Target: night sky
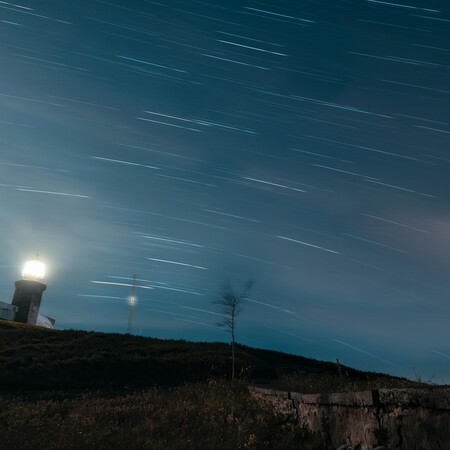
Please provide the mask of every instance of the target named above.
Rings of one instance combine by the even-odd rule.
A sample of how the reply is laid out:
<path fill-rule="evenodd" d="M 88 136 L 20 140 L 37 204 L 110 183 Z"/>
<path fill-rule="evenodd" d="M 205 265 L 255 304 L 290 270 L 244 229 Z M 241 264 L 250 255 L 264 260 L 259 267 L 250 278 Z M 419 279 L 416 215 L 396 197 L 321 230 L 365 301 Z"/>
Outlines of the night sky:
<path fill-rule="evenodd" d="M 252 277 L 254 288 L 238 320 L 237 340 L 242 343 L 342 363 L 353 367 L 437 382 L 450 382 L 450 4 L 443 0 L 387 2 L 379 0 L 218 1 L 20 0 L 16 3 L 0 1 L 0 300 L 10 302 L 24 262 L 39 253 L 48 271 L 41 312 L 57 319 L 57 328 L 126 332 L 131 279 L 136 274 L 138 288 L 133 333 L 147 336 L 207 341 L 227 341 L 227 333 L 215 324 L 221 319 L 213 302 L 226 278 L 237 287 Z"/>

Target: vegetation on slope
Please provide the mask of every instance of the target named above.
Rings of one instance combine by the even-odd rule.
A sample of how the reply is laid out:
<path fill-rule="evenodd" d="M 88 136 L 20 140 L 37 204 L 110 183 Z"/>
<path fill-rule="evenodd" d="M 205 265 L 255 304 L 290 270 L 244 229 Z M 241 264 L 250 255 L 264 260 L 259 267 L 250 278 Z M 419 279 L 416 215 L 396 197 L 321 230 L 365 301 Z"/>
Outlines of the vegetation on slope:
<path fill-rule="evenodd" d="M 230 378 L 231 365 L 229 345 L 221 343 L 196 343 L 179 340 L 162 340 L 136 336 L 67 330 L 63 331 L 51 330 L 18 323 L 0 320 L 0 391 L 34 390 L 127 389 L 139 389 L 155 386 L 176 386 L 188 382 L 201 382 L 213 378 Z M 259 371 L 275 373 L 279 378 L 273 385 L 280 389 L 302 392 L 331 392 L 389 387 L 419 387 L 417 383 L 380 374 L 371 374 L 341 366 L 342 375 L 338 376 L 337 366 L 333 364 L 272 351 L 254 349 L 239 345 L 236 354 L 236 366 L 238 375 L 244 367 L 260 367 Z"/>
<path fill-rule="evenodd" d="M 157 385 L 173 386 L 188 382 L 205 381 L 212 376 L 221 377 L 229 377 L 231 368 L 229 345 L 221 343 L 196 343 L 179 340 L 162 340 L 136 336 L 67 330 L 63 331 L 50 330 L 12 322 L 0 321 L 0 390 L 37 389 L 84 389 L 139 388 Z M 237 374 L 244 367 L 261 364 L 274 364 L 292 366 L 308 366 L 312 370 L 333 372 L 335 369 L 334 365 L 287 354 L 238 346 L 236 357 Z"/>
<path fill-rule="evenodd" d="M 312 436 L 300 425 L 276 415 L 272 409 L 256 402 L 249 394 L 244 382 L 230 383 L 230 345 L 215 343 L 195 343 L 177 340 L 161 340 L 127 335 L 51 330 L 0 320 L 0 424 L 2 448 L 29 449 L 68 449 L 95 448 L 122 449 L 126 448 L 159 449 L 291 449 L 318 450 L 326 447 L 321 436 Z M 244 367 L 253 366 L 253 372 L 276 374 L 272 386 L 280 389 L 308 393 L 334 392 L 389 387 L 413 387 L 418 385 L 407 380 L 357 371 L 346 367 L 281 353 L 238 346 L 236 356 L 237 373 Z"/>
<path fill-rule="evenodd" d="M 339 393 L 369 391 L 377 389 L 391 389 L 416 388 L 423 389 L 430 388 L 431 385 L 420 382 L 412 381 L 404 378 L 392 377 L 382 374 L 366 372 L 356 376 L 350 376 L 325 373 L 307 377 L 299 377 L 295 375 L 285 375 L 274 381 L 271 387 L 278 390 L 296 392 L 307 394 L 316 394 Z"/>
<path fill-rule="evenodd" d="M 259 404 L 251 398 L 244 384 L 222 381 L 185 385 L 165 391 L 154 389 L 139 393 L 117 395 L 108 397 L 90 394 L 69 398 L 63 393 L 53 393 L 51 398 L 42 398 L 34 401 L 20 399 L 0 400 L 0 428 L 2 432 L 2 448 L 38 450 L 95 448 L 100 449 L 204 450 L 225 449 L 288 449 L 319 450 L 323 447 L 321 437 L 310 435 L 302 426 L 287 421 L 276 415 L 272 409 Z"/>

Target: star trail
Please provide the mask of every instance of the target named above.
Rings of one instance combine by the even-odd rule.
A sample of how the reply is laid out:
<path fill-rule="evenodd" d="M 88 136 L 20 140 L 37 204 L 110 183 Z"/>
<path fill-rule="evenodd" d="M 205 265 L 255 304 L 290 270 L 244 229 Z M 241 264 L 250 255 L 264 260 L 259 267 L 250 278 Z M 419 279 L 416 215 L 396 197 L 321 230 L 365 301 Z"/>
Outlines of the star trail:
<path fill-rule="evenodd" d="M 226 278 L 237 285 L 252 277 L 255 287 L 238 321 L 237 338 L 240 343 L 344 363 L 357 368 L 450 383 L 450 145 L 450 5 L 442 0 L 388 2 L 379 0 L 183 1 L 179 0 L 45 1 L 0 2 L 0 238 L 2 243 L 0 300 L 9 302 L 23 262 L 38 253 L 49 268 L 41 312 L 57 319 L 57 327 L 125 332 L 133 273 L 138 277 L 135 332 L 147 336 L 223 342 L 228 336 L 218 326 L 214 303 Z"/>

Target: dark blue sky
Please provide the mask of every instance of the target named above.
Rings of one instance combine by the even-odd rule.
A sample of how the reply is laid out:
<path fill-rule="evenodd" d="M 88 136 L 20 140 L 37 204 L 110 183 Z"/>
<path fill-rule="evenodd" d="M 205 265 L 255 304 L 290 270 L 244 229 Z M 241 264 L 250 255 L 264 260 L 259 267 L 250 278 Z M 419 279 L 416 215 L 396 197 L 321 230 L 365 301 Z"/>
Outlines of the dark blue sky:
<path fill-rule="evenodd" d="M 227 277 L 237 286 L 251 276 L 256 284 L 238 322 L 238 342 L 340 362 L 363 369 L 450 383 L 450 211 L 450 81 L 450 5 L 440 0 L 388 2 L 372 0 L 256 1 L 24 1 L 0 3 L 0 237 L 2 245 L 0 299 L 9 301 L 24 261 L 38 252 L 49 268 L 42 312 L 56 318 L 58 327 L 124 332 L 127 326 L 129 285 L 135 272 L 139 284 L 134 332 L 157 337 L 215 341 L 228 339 L 224 331 L 214 325 L 218 318 L 213 302 Z"/>

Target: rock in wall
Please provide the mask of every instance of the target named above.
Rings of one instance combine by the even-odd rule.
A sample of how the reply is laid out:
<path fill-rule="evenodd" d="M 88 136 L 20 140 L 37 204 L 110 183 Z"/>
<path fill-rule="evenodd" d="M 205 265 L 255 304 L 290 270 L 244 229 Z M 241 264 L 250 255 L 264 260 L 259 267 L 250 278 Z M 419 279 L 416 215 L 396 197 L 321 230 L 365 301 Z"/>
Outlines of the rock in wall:
<path fill-rule="evenodd" d="M 383 389 L 365 392 L 322 394 L 306 394 L 287 392 L 251 387 L 252 395 L 260 400 L 270 404 L 280 413 L 303 424 L 312 432 L 321 434 L 326 444 L 332 448 L 337 448 L 343 445 L 354 446 L 360 445 L 361 450 L 370 450 L 382 444 L 392 450 L 450 450 L 450 389 L 419 390 L 413 389 Z"/>

